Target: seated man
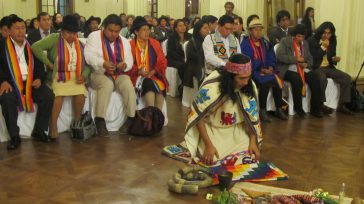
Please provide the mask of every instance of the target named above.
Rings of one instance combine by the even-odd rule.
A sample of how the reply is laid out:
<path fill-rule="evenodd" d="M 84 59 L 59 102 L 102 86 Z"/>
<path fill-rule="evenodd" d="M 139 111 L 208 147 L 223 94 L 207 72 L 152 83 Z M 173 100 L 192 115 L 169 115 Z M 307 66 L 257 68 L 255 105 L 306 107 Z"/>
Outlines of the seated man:
<path fill-rule="evenodd" d="M 321 107 L 322 103 L 320 100 L 321 92 L 326 90 L 320 90 L 320 82 L 319 77 L 316 73 L 311 71 L 313 62 L 312 57 L 310 53 L 308 44 L 305 38 L 305 27 L 302 23 L 295 26 L 293 32 L 293 36 L 286 37 L 281 40 L 279 44 L 276 52 L 277 64 L 277 68 L 279 72 L 280 77 L 285 80 L 290 82 L 292 87 L 292 92 L 295 112 L 300 116 L 305 116 L 302 106 L 302 96 L 306 96 L 306 89 L 305 85 L 307 81 L 311 91 L 311 114 L 316 117 L 322 117 Z"/>
<path fill-rule="evenodd" d="M 218 22 L 218 26 L 215 32 L 216 33 L 212 33 L 205 37 L 203 44 L 203 48 L 205 57 L 205 74 L 208 75 L 213 71 L 225 65 L 228 60 L 230 56 L 241 52 L 238 39 L 232 34 L 232 30 L 234 22 L 234 20 L 231 16 L 223 15 Z"/>
<path fill-rule="evenodd" d="M 273 47 L 263 36 L 262 32 L 263 26 L 259 19 L 253 19 L 248 26 L 249 31 L 250 35 L 244 38 L 241 44 L 241 49 L 243 53 L 249 56 L 252 61 L 253 73 L 253 79 L 257 85 L 259 89 L 259 99 L 261 120 L 264 122 L 271 122 L 266 111 L 266 106 L 269 90 L 272 88 L 273 95 L 276 108 L 275 116 L 283 120 L 287 120 L 287 116 L 282 109 L 283 102 L 282 97 L 282 88 L 283 82 L 277 74 L 275 53 L 274 52 Z"/>
<path fill-rule="evenodd" d="M 198 94 L 191 107 L 188 119 L 184 144 L 191 154 L 191 158 L 198 157 L 206 164 L 211 164 L 215 161 L 223 158 L 233 153 L 247 150 L 251 153 L 255 154 L 257 160 L 260 156 L 260 151 L 257 144 L 262 140 L 262 136 L 259 119 L 259 109 L 257 106 L 257 90 L 251 78 L 252 67 L 250 59 L 246 56 L 241 54 L 237 54 L 230 57 L 230 59 L 223 68 L 212 72 L 204 81 L 201 86 Z"/>
<path fill-rule="evenodd" d="M 270 31 L 269 36 L 269 40 L 272 44 L 273 46 L 279 43 L 282 38 L 286 37 L 291 35 L 291 29 L 289 28 L 290 24 L 290 14 L 289 12 L 285 10 L 282 10 L 278 12 L 276 16 L 277 27 L 274 28 Z"/>
<path fill-rule="evenodd" d="M 121 94 L 127 115 L 129 118 L 125 125 L 127 126 L 135 115 L 136 107 L 136 96 L 134 88 L 130 78 L 126 73 L 133 67 L 133 58 L 130 45 L 127 39 L 126 39 L 119 34 L 122 26 L 121 19 L 115 14 L 111 14 L 106 17 L 103 23 L 103 29 L 91 33 L 88 37 L 84 52 L 87 64 L 93 68 L 93 72 L 91 75 L 91 87 L 96 90 L 95 124 L 97 129 L 98 135 L 104 137 L 109 135 L 106 125 L 105 118 L 111 95 L 114 89 Z M 126 130 L 126 128 L 121 129 Z"/>
<path fill-rule="evenodd" d="M 45 74 L 43 65 L 35 58 L 25 37 L 26 29 L 24 20 L 16 16 L 12 16 L 8 22 L 8 26 L 10 35 L 0 42 L 0 103 L 8 132 L 10 136 L 10 141 L 7 147 L 10 150 L 17 149 L 21 142 L 19 134 L 19 128 L 17 124 L 18 115 L 18 111 L 34 112 L 34 107 L 33 102 L 37 103 L 38 109 L 34 127 L 31 136 L 36 139 L 46 142 L 51 142 L 50 137 L 44 132 L 47 131 L 54 98 L 54 94 L 42 81 Z"/>
<path fill-rule="evenodd" d="M 340 84 L 340 95 L 339 106 L 337 110 L 342 113 L 351 115 L 353 113 L 346 107 L 346 103 L 350 102 L 351 98 L 350 83 L 351 85 L 351 77 L 343 71 L 336 69 L 335 65 L 342 59 L 338 56 L 336 56 L 336 48 L 337 42 L 335 33 L 335 29 L 334 25 L 330 22 L 323 22 L 316 31 L 316 33 L 308 39 L 311 54 L 313 57 L 313 68 L 320 76 L 321 84 L 321 90 L 326 90 L 327 82 L 326 78 L 332 78 L 336 83 Z M 325 92 L 321 92 L 321 99 L 323 102 L 326 101 Z"/>

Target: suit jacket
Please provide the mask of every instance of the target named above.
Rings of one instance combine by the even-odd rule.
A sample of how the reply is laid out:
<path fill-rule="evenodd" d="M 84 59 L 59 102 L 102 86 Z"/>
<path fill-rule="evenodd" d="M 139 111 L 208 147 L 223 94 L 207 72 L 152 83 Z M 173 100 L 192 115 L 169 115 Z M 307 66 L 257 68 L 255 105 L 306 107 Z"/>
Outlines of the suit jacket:
<path fill-rule="evenodd" d="M 282 39 L 278 45 L 276 53 L 277 63 L 277 70 L 279 71 L 279 75 L 283 80 L 285 75 L 285 74 L 288 69 L 290 65 L 296 64 L 297 62 L 296 56 L 294 56 L 293 37 L 289 36 Z M 308 65 L 308 69 L 312 69 L 313 62 L 313 58 L 310 52 L 308 42 L 305 40 L 303 43 L 304 58 Z"/>
<path fill-rule="evenodd" d="M 10 73 L 8 64 L 6 58 L 5 50 L 6 40 L 5 41 L 4 39 L 0 41 L 0 84 L 4 82 L 5 81 L 9 82 L 13 86 L 15 86 L 15 84 L 12 78 Z M 34 57 L 34 73 L 33 80 L 39 79 L 43 80 L 45 75 L 44 67 L 42 63 L 33 55 Z M 25 46 L 24 49 L 24 53 L 26 61 L 28 62 L 29 57 Z"/>
<path fill-rule="evenodd" d="M 274 27 L 276 28 L 272 28 L 269 34 L 269 40 L 272 44 L 273 46 L 279 43 L 282 38 L 289 36 L 291 36 L 291 32 L 292 32 L 291 28 L 288 28 L 288 34 L 287 34 L 279 27 Z"/>
<path fill-rule="evenodd" d="M 313 57 L 313 69 L 317 69 L 321 66 L 324 55 L 327 54 L 327 56 L 330 66 L 334 68 L 337 63 L 332 60 L 332 58 L 336 56 L 336 47 L 337 43 L 336 39 L 330 40 L 330 44 L 327 51 L 323 51 L 321 47 L 320 40 L 319 38 L 318 40 L 315 36 L 311 36 L 308 41 L 309 45 L 310 51 Z"/>
<path fill-rule="evenodd" d="M 39 29 L 35 29 L 37 30 L 34 30 L 28 34 L 27 39 L 30 45 L 34 44 L 36 42 L 42 39 L 41 36 L 40 30 Z M 53 33 L 57 32 L 56 31 L 52 29 L 50 29 L 50 34 Z"/>

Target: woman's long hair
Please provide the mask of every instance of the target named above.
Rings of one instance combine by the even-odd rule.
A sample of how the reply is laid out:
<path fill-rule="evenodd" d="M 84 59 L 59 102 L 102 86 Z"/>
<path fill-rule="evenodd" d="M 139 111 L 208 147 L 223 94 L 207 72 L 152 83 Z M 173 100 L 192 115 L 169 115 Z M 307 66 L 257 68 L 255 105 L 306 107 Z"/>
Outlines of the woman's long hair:
<path fill-rule="evenodd" d="M 305 11 L 305 15 L 303 16 L 302 21 L 306 22 L 310 22 L 310 12 L 314 10 L 314 8 L 310 7 L 308 7 Z"/>
<path fill-rule="evenodd" d="M 201 20 L 196 23 L 195 24 L 193 28 L 193 37 L 196 43 L 197 47 L 198 48 L 202 47 L 202 44 L 204 40 L 204 37 L 200 35 L 200 31 L 205 24 L 208 25 L 208 23 L 204 21 Z"/>
<path fill-rule="evenodd" d="M 235 103 L 237 99 L 237 96 L 234 91 L 235 90 L 234 79 L 234 77 L 238 74 L 235 74 L 228 72 L 223 69 L 220 69 L 220 71 L 221 77 L 219 78 L 220 82 L 220 90 L 222 94 L 222 95 L 226 95 Z M 230 62 L 240 64 L 244 64 L 249 62 L 250 58 L 245 55 L 241 54 L 234 54 L 236 55 L 232 55 L 229 59 Z M 254 92 L 252 79 L 250 78 L 247 85 L 241 88 L 241 91 L 246 95 L 250 97 L 254 97 L 255 96 Z"/>
<path fill-rule="evenodd" d="M 329 29 L 330 30 L 332 35 L 331 34 L 330 43 L 332 42 L 336 42 L 336 37 L 337 39 L 335 32 L 336 31 L 335 27 L 332 22 L 327 21 L 323 23 L 316 29 L 316 33 L 314 35 L 316 39 L 316 40 L 320 40 L 322 36 L 325 31 L 325 29 Z"/>

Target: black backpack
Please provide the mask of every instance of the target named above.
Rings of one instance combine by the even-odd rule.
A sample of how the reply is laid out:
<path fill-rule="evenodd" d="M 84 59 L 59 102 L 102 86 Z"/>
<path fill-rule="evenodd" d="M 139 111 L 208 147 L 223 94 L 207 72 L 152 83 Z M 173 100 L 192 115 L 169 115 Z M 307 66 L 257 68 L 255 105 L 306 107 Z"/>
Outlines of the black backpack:
<path fill-rule="evenodd" d="M 128 133 L 135 136 L 151 136 L 156 134 L 161 131 L 164 125 L 164 123 L 165 119 L 163 114 L 159 109 L 155 107 L 150 106 L 145 108 L 141 110 L 137 111 L 135 116 L 130 126 L 129 125 Z"/>

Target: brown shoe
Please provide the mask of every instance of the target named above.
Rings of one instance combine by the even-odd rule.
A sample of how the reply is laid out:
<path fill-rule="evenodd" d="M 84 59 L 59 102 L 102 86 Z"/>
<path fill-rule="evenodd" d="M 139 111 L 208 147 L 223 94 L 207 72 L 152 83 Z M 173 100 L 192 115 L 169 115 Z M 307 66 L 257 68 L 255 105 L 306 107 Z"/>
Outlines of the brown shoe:
<path fill-rule="evenodd" d="M 102 137 L 108 137 L 109 135 L 109 133 L 106 126 L 106 122 L 105 122 L 104 118 L 102 118 L 96 117 L 95 119 L 95 123 L 97 131 L 97 136 Z"/>

